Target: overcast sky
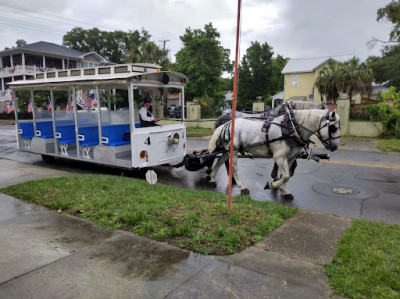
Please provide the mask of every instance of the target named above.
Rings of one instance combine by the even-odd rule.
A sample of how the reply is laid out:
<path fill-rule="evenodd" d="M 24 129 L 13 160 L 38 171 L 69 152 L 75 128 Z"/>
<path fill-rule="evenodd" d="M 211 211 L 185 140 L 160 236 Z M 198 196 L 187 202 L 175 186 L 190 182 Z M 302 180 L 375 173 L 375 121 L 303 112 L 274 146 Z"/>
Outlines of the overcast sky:
<path fill-rule="evenodd" d="M 234 58 L 237 9 L 237 0 L 95 0 L 0 0 L 0 50 L 15 45 L 16 39 L 23 39 L 28 43 L 44 41 L 62 44 L 62 36 L 73 28 L 78 26 L 88 29 L 94 27 L 107 31 L 120 30 L 124 31 L 145 29 L 152 35 L 152 39 L 161 46 L 166 39 L 166 47 L 171 50 L 171 58 L 182 46 L 179 37 L 184 34 L 186 28 L 204 29 L 204 25 L 210 22 L 219 31 L 222 46 L 231 50 L 231 57 Z M 390 23 L 376 21 L 377 9 L 386 6 L 391 0 L 242 0 L 241 36 L 240 51 L 241 57 L 252 42 L 268 43 L 273 49 L 274 53 L 290 58 L 306 58 L 353 54 L 362 60 L 372 55 L 380 55 L 380 45 L 370 50 L 365 43 L 373 37 L 387 40 L 392 27 Z"/>

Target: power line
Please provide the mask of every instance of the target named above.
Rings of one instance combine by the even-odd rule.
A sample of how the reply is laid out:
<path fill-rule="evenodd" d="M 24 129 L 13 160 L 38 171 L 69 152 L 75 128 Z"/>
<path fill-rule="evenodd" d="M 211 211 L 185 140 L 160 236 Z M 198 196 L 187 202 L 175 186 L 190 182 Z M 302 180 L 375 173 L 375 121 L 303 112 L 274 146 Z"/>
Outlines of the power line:
<path fill-rule="evenodd" d="M 111 30 L 115 30 L 111 28 L 106 26 L 102 26 L 75 19 L 68 18 L 58 15 L 46 13 L 35 10 L 30 9 L 23 7 L 18 6 L 9 4 L 2 2 L 0 2 L 0 6 L 4 6 L 15 9 L 19 11 L 23 11 L 37 14 L 52 18 L 57 20 L 62 19 L 68 21 L 76 22 L 94 27 L 100 27 L 107 28 Z"/>
<path fill-rule="evenodd" d="M 13 17 L 12 14 L 25 16 L 28 18 L 33 18 L 43 20 L 47 22 L 56 23 L 73 27 L 76 27 L 76 23 L 86 24 L 92 27 L 100 27 L 107 28 L 111 30 L 117 30 L 106 26 L 101 26 L 87 22 L 82 21 L 48 13 L 23 7 L 2 2 L 0 2 L 0 6 L 4 7 L 0 13 L 7 12 L 12 13 L 6 15 Z M 47 26 L 25 20 L 7 18 L 2 16 L 0 19 L 0 23 L 12 27 L 17 27 L 36 31 L 54 35 L 59 36 L 63 36 L 72 28 L 65 28 L 65 29 Z M 164 39 L 155 35 L 149 34 L 154 38 L 159 38 L 159 41 L 163 43 L 164 50 L 166 50 L 166 43 L 169 42 L 173 45 L 171 46 L 180 47 L 177 43 L 168 39 Z M 67 22 L 59 21 L 61 20 L 65 20 Z"/>
<path fill-rule="evenodd" d="M 75 27 L 75 24 L 72 23 L 62 22 L 55 20 L 51 20 L 43 17 L 37 16 L 35 16 L 35 20 L 38 19 L 40 19 L 49 22 L 62 24 Z M 1 12 L 0 10 L 0 13 L 6 12 L 10 12 L 14 14 L 18 14 L 24 16 L 26 16 L 30 18 L 34 16 L 25 13 L 26 12 L 21 12 L 4 9 L 3 8 Z M 7 15 L 9 15 L 8 13 Z"/>
<path fill-rule="evenodd" d="M 6 21 L 10 23 L 13 23 L 13 25 L 21 25 L 38 27 L 40 29 L 48 30 L 52 32 L 56 32 L 60 33 L 65 34 L 65 30 L 59 29 L 56 28 L 43 25 L 36 24 L 28 22 L 2 17 L 0 20 L 1 21 Z"/>
<path fill-rule="evenodd" d="M 57 33 L 52 30 L 48 30 L 41 28 L 43 29 L 38 29 L 32 28 L 32 26 L 31 25 L 15 24 L 11 24 L 2 20 L 0 20 L 0 23 L 6 25 L 10 26 L 11 27 L 17 27 L 30 30 L 46 33 L 63 37 L 66 34 L 64 33 Z"/>

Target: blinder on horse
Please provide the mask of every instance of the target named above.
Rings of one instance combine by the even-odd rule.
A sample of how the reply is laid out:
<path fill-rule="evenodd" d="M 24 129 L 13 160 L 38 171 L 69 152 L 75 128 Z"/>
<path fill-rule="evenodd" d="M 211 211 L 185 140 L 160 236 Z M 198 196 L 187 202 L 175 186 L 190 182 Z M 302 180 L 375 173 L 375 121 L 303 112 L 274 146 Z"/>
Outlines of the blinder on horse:
<path fill-rule="evenodd" d="M 321 120 L 320 127 L 316 135 L 325 147 L 330 150 L 336 148 L 336 146 L 334 146 L 332 140 L 340 138 L 340 135 L 336 136 L 332 136 L 340 129 L 340 121 L 336 121 L 336 119 L 331 119 L 335 117 L 335 112 L 329 113 L 331 112 L 328 112 L 325 117 L 324 116 Z M 328 128 L 328 137 L 324 139 L 321 134 L 321 130 L 326 127 Z M 322 125 L 321 125 L 324 120 L 326 122 Z M 332 118 L 330 117 L 331 115 L 332 113 Z"/>

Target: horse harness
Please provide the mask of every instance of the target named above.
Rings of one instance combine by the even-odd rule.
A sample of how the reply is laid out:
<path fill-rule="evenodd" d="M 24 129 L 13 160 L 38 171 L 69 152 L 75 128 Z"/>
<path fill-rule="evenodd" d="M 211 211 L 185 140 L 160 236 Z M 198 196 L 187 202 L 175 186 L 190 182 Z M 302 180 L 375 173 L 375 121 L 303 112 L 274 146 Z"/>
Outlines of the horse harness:
<path fill-rule="evenodd" d="M 308 157 L 317 160 L 318 158 L 311 154 L 311 150 L 309 148 L 309 144 L 314 142 L 309 139 L 304 139 L 301 129 L 306 130 L 316 135 L 325 147 L 329 147 L 331 140 L 339 138 L 341 136 L 335 137 L 331 135 L 337 131 L 336 125 L 330 123 L 329 116 L 329 112 L 322 118 L 318 131 L 314 132 L 299 124 L 296 119 L 290 103 L 284 103 L 279 109 L 275 109 L 272 113 L 264 114 L 266 119 L 261 129 L 266 133 L 266 141 L 253 144 L 250 147 L 254 147 L 262 145 L 266 145 L 271 153 L 269 145 L 274 142 L 283 140 L 291 147 L 296 147 L 298 146 L 303 147 Z M 220 133 L 220 137 L 217 141 L 217 148 L 221 148 L 223 142 L 230 142 L 230 122 L 227 122 Z M 272 124 L 280 126 L 282 130 L 282 136 L 273 139 L 269 139 L 268 134 L 270 128 Z M 320 131 L 328 125 L 329 136 L 325 139 L 322 138 Z M 244 148 L 239 148 L 238 151 L 243 155 L 252 158 L 246 151 Z M 283 115 L 283 119 L 280 123 L 274 122 L 274 119 Z M 324 120 L 325 124 L 321 125 Z"/>
<path fill-rule="evenodd" d="M 310 152 L 308 147 L 310 143 L 314 143 L 309 139 L 305 140 L 302 135 L 301 129 L 308 131 L 313 135 L 315 134 L 317 137 L 326 148 L 330 148 L 332 140 L 340 138 L 340 136 L 336 137 L 332 136 L 338 129 L 335 124 L 330 122 L 329 111 L 325 116 L 321 118 L 319 129 L 315 132 L 301 125 L 296 121 L 293 110 L 290 103 L 286 103 L 280 108 L 279 112 L 278 117 L 283 115 L 283 120 L 280 124 L 272 121 L 277 117 L 271 117 L 266 120 L 261 130 L 266 132 L 266 143 L 269 150 L 269 143 L 281 140 L 285 140 L 288 146 L 292 147 L 299 146 L 303 146 L 306 152 Z M 276 125 L 281 126 L 282 130 L 282 136 L 271 140 L 269 140 L 268 136 L 268 132 L 272 124 Z M 323 139 L 320 132 L 324 127 L 328 127 L 328 138 Z M 325 123 L 322 125 L 323 121 Z"/>
<path fill-rule="evenodd" d="M 296 120 L 292 107 L 289 103 L 284 103 L 278 111 L 277 116 L 273 116 L 267 115 L 267 120 L 265 121 L 261 130 L 266 132 L 266 142 L 268 149 L 270 143 L 282 140 L 286 142 L 288 146 L 292 147 L 301 146 L 308 146 L 311 141 L 309 140 L 304 140 L 301 131 L 300 126 Z M 277 125 L 281 127 L 282 135 L 281 137 L 275 138 L 270 140 L 268 134 L 270 128 L 272 124 Z M 283 114 L 283 119 L 281 123 L 273 122 L 276 118 L 282 116 Z"/>

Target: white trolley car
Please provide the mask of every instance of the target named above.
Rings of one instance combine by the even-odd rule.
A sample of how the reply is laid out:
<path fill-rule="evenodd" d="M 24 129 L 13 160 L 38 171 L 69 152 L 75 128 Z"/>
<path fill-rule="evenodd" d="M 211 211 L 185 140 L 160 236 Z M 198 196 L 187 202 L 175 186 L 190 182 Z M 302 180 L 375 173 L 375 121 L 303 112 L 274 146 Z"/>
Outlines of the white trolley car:
<path fill-rule="evenodd" d="M 18 150 L 40 154 L 46 160 L 56 157 L 79 160 L 124 168 L 135 169 L 181 162 L 186 154 L 186 132 L 183 112 L 180 121 L 173 124 L 140 128 L 140 124 L 138 110 L 142 107 L 142 97 L 151 97 L 155 108 L 154 115 L 159 118 L 163 112 L 162 101 L 171 93 L 179 93 L 182 107 L 184 107 L 184 88 L 188 80 L 186 76 L 177 72 L 161 71 L 158 65 L 137 63 L 120 65 L 102 66 L 91 68 L 60 70 L 37 74 L 35 79 L 16 81 L 9 84 L 13 92 Z M 55 94 L 61 92 L 65 95 L 65 104 L 55 109 L 32 109 L 32 120 L 18 120 L 18 96 L 19 91 L 24 91 L 30 95 L 32 106 L 43 104 L 43 94 L 48 94 L 48 106 L 55 108 Z M 128 109 L 115 109 L 111 99 L 116 90 L 127 94 L 128 102 Z M 98 103 L 91 109 L 77 109 L 91 95 Z M 37 98 L 40 92 L 41 100 Z M 70 109 L 64 109 L 69 105 Z"/>

